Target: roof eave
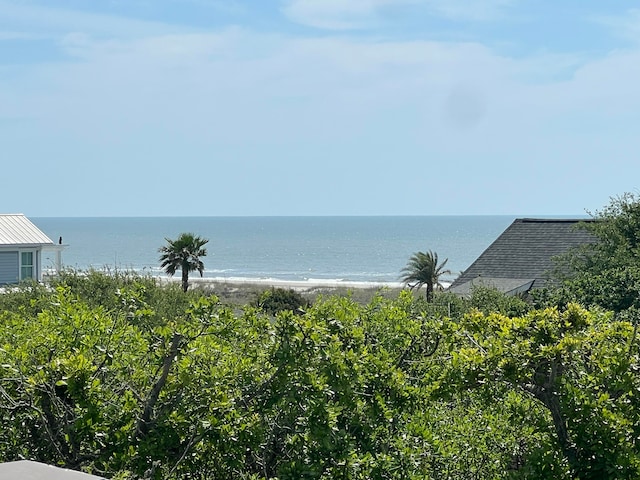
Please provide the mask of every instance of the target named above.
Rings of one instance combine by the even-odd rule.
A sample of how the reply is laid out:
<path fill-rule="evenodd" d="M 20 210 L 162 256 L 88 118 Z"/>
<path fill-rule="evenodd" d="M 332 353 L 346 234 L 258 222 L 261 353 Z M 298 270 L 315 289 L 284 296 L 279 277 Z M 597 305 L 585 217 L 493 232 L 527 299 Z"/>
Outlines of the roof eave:
<path fill-rule="evenodd" d="M 22 244 L 0 244 L 0 248 L 5 248 L 3 249 L 12 248 L 10 249 L 17 248 L 35 248 L 48 246 L 52 246 L 56 245 L 53 242 L 49 243 L 44 243 Z"/>

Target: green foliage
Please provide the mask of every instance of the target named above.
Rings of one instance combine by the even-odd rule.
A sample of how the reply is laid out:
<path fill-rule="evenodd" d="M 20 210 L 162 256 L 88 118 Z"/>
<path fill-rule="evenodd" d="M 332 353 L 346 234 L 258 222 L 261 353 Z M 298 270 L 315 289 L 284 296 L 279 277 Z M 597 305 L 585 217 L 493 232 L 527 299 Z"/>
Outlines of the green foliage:
<path fill-rule="evenodd" d="M 525 400 L 534 400 L 546 410 L 546 416 L 564 461 L 547 470 L 549 455 L 531 457 L 536 463 L 525 465 L 526 478 L 561 478 L 560 472 L 565 470 L 574 478 L 586 479 L 607 478 L 637 478 L 640 473 L 640 459 L 636 445 L 639 406 L 636 393 L 640 385 L 636 372 L 639 368 L 636 333 L 631 323 L 612 320 L 611 314 L 586 310 L 570 304 L 566 310 L 551 309 L 532 311 L 521 317 L 509 317 L 497 314 L 471 313 L 458 322 L 450 324 L 447 349 L 452 352 L 451 362 L 443 367 L 438 392 L 443 395 L 457 395 L 464 390 L 480 392 L 490 404 L 507 395 L 520 395 Z"/>
<path fill-rule="evenodd" d="M 485 314 L 494 313 L 498 313 L 509 316 L 519 316 L 523 315 L 531 309 L 530 305 L 525 301 L 523 297 L 515 295 L 507 295 L 494 288 L 482 286 L 473 286 L 470 298 L 468 302 L 469 307 L 477 309 Z"/>
<path fill-rule="evenodd" d="M 101 271 L 92 269 L 87 271 L 64 270 L 52 284 L 54 287 L 58 286 L 69 287 L 80 300 L 93 307 L 99 307 L 113 314 L 118 313 L 124 315 L 132 321 L 142 322 L 151 325 L 160 325 L 184 317 L 187 307 L 201 294 L 189 292 L 185 295 L 179 286 L 171 283 L 161 286 L 157 278 L 149 276 L 142 276 L 132 271 Z"/>
<path fill-rule="evenodd" d="M 585 305 L 597 305 L 616 312 L 621 312 L 631 308 L 640 309 L 640 197 L 631 193 L 611 199 L 610 204 L 593 215 L 593 221 L 584 223 L 582 227 L 593 234 L 597 242 L 573 250 L 560 258 L 556 274 L 563 282 L 562 288 L 548 292 L 538 300 L 547 304 L 565 304 L 571 301 L 577 301 Z"/>
<path fill-rule="evenodd" d="M 49 306 L 36 316 L 28 316 L 7 312 L 2 316 L 2 333 L 0 347 L 2 388 L 6 395 L 1 410 L 3 426 L 12 430 L 12 444 L 17 446 L 30 457 L 54 464 L 61 462 L 71 467 L 82 465 L 86 458 L 98 457 L 98 451 L 107 454 L 114 445 L 127 439 L 120 435 L 122 425 L 131 420 L 132 409 L 127 406 L 126 395 L 117 396 L 125 385 L 132 386 L 140 379 L 140 373 L 132 365 L 142 368 L 148 364 L 147 352 L 139 334 L 123 319 L 106 320 L 103 310 L 91 308 L 76 299 L 68 288 L 61 287 L 51 294 Z M 20 457 L 20 452 L 2 452 L 11 457 Z"/>
<path fill-rule="evenodd" d="M 219 303 L 218 298 L 133 276 L 104 276 L 95 272 L 88 275 L 68 273 L 54 289 L 21 287 L 0 297 L 0 461 L 28 458 L 121 479 L 225 479 L 230 478 L 329 479 L 608 478 L 638 477 L 638 346 L 634 325 L 599 311 L 579 308 L 531 310 L 520 300 L 478 290 L 470 300 L 440 293 L 429 303 L 404 290 L 395 300 L 377 296 L 365 306 L 347 297 L 322 298 L 298 316 L 289 307 L 273 315 L 255 307 L 237 313 Z"/>
<path fill-rule="evenodd" d="M 486 314 L 494 312 L 510 316 L 519 316 L 524 314 L 532 308 L 531 304 L 521 296 L 507 295 L 494 288 L 481 286 L 477 286 L 472 289 L 471 295 L 467 298 L 448 292 L 435 292 L 431 302 L 427 302 L 425 299 L 417 298 L 414 303 L 414 312 L 426 317 L 445 317 L 458 320 L 471 311 L 478 310 Z"/>
<path fill-rule="evenodd" d="M 274 288 L 276 287 L 264 291 L 258 295 L 253 305 L 273 315 L 289 310 L 297 314 L 301 313 L 311 305 L 308 300 L 304 298 L 301 294 L 291 289 Z"/>
<path fill-rule="evenodd" d="M 432 478 L 441 478 L 465 480 L 490 478 L 495 479 L 536 478 L 524 474 L 525 469 L 537 470 L 533 464 L 535 455 L 542 450 L 552 455 L 552 459 L 546 466 L 550 468 L 559 462 L 553 456 L 554 450 L 551 446 L 552 441 L 548 432 L 540 431 L 541 413 L 534 403 L 515 394 L 507 394 L 492 402 L 488 402 L 486 397 L 468 390 L 464 395 L 453 396 L 440 400 L 431 399 L 428 407 L 414 416 L 413 428 L 422 432 L 424 441 L 420 448 L 430 457 Z M 561 474 L 552 478 L 563 479 Z"/>
<path fill-rule="evenodd" d="M 20 312 L 20 314 L 27 316 L 35 316 L 47 306 L 50 292 L 47 287 L 32 280 L 22 282 L 17 285 L 9 287 L 9 292 L 0 295 L 0 312 Z"/>
<path fill-rule="evenodd" d="M 287 478 L 332 478 L 339 474 L 348 478 L 364 478 L 401 468 L 402 449 L 397 437 L 417 404 L 398 357 L 410 358 L 407 332 L 419 332 L 419 324 L 406 318 L 411 306 L 409 296 L 400 303 L 379 299 L 367 309 L 347 299 L 326 300 L 307 316 L 294 316 L 290 311 L 280 314 L 274 322 L 252 309 L 239 318 L 210 298 L 200 297 L 175 321 L 142 326 L 131 318 L 153 314 L 139 295 L 134 309 L 92 307 L 75 295 L 70 287 L 61 286 L 50 294 L 49 302 L 36 317 L 7 312 L 1 316 L 0 354 L 2 399 L 0 410 L 5 427 L 1 458 L 6 459 L 28 456 L 45 462 L 90 470 L 101 475 L 159 478 L 232 478 L 247 475 Z"/>
<path fill-rule="evenodd" d="M 117 293 L 120 289 L 129 287 L 135 284 L 153 280 L 149 278 L 143 278 L 132 272 L 119 270 L 113 270 L 115 271 L 90 269 L 86 271 L 82 271 L 70 269 L 66 269 L 59 273 L 53 281 L 52 285 L 69 287 L 74 293 L 78 297 L 90 305 L 96 307 L 102 307 L 108 310 L 119 308 L 119 303 L 117 297 Z"/>

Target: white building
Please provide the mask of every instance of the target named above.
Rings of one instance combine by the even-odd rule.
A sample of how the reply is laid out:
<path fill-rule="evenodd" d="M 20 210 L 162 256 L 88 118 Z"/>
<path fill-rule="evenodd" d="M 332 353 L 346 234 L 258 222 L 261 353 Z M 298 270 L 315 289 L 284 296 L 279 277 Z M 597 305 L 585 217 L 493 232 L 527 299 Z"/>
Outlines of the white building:
<path fill-rule="evenodd" d="M 50 249 L 55 251 L 57 263 L 56 268 L 61 269 L 61 257 L 62 245 L 57 245 L 27 218 L 22 214 L 0 214 L 0 285 L 15 284 L 28 279 L 34 279 L 42 282 L 42 249 Z"/>

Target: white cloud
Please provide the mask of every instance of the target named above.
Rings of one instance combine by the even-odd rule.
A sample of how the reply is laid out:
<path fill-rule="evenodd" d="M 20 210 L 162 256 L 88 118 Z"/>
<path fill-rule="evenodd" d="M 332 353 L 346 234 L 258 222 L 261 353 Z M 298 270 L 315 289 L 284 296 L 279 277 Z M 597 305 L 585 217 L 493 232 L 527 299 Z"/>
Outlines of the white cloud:
<path fill-rule="evenodd" d="M 603 25 L 608 28 L 613 36 L 634 42 L 635 43 L 640 43 L 640 9 L 630 9 L 622 15 L 616 16 L 600 16 L 592 18 L 593 22 Z"/>
<path fill-rule="evenodd" d="M 377 23 L 379 10 L 386 7 L 400 6 L 419 2 L 420 0 L 295 0 L 289 0 L 283 8 L 283 12 L 292 20 L 299 23 L 319 28 L 338 30 L 363 28 L 372 26 Z"/>
<path fill-rule="evenodd" d="M 504 18 L 505 10 L 513 4 L 515 0 L 423 0 L 432 12 L 442 16 L 458 20 L 486 21 Z"/>
<path fill-rule="evenodd" d="M 18 99 L 13 88 L 15 110 L 8 115 L 29 114 L 101 142 L 154 130 L 168 131 L 196 142 L 265 142 L 269 143 L 350 141 L 351 137 L 371 140 L 380 134 L 377 129 L 388 123 L 388 130 L 421 136 L 424 131 L 430 148 L 466 151 L 481 147 L 505 150 L 521 142 L 531 142 L 537 130 L 559 115 L 568 118 L 576 112 L 627 109 L 640 102 L 633 86 L 640 77 L 635 57 L 616 54 L 601 62 L 579 63 L 579 59 L 546 57 L 518 60 L 500 56 L 480 44 L 427 42 L 373 42 L 334 38 L 300 39 L 277 35 L 255 34 L 238 28 L 211 34 L 191 34 L 152 36 L 136 40 L 98 41 L 77 33 L 65 37 L 65 47 L 83 62 L 36 67 L 28 76 L 34 88 Z M 477 141 L 455 142 L 461 131 Z M 626 71 L 624 78 L 612 73 Z M 3 91 L 13 91 L 7 84 Z"/>
<path fill-rule="evenodd" d="M 41 36 L 33 34 L 29 34 L 24 32 L 6 31 L 0 30 L 0 41 L 7 40 L 30 40 L 42 38 Z"/>
<path fill-rule="evenodd" d="M 616 192 L 612 173 L 631 164 L 630 154 L 639 148 L 635 127 L 640 109 L 640 51 L 614 51 L 603 59 L 543 54 L 531 58 L 507 57 L 479 43 L 412 41 L 379 41 L 332 36 L 304 38 L 232 28 L 209 33 L 175 32 L 165 28 L 143 27 L 136 35 L 130 24 L 117 25 L 117 19 L 92 17 L 92 28 L 74 29 L 70 23 L 59 26 L 62 47 L 77 57 L 71 62 L 50 62 L 37 65 L 5 66 L 0 81 L 0 118 L 21 118 L 21 123 L 10 121 L 4 145 L 7 155 L 43 163 L 54 157 L 61 172 L 85 172 L 88 158 L 114 162 L 112 171 L 131 171 L 127 178 L 153 178 L 162 185 L 161 172 L 171 168 L 178 157 L 198 165 L 199 177 L 213 186 L 202 201 L 224 204 L 226 197 L 216 196 L 220 183 L 240 189 L 252 172 L 261 171 L 254 198 L 269 198 L 275 189 L 269 181 L 282 182 L 286 172 L 299 171 L 311 180 L 319 174 L 305 164 L 317 162 L 328 186 L 334 176 L 344 181 L 370 179 L 393 198 L 405 198 L 407 171 L 396 163 L 412 164 L 412 180 L 419 183 L 434 174 L 451 180 L 447 189 L 465 191 L 477 199 L 485 192 L 521 189 L 525 176 L 532 185 L 546 185 L 549 191 L 561 192 L 577 173 L 585 175 L 606 159 L 607 171 L 596 174 L 610 194 Z M 366 17 L 387 4 L 363 1 L 352 6 L 352 17 Z M 571 175 L 563 174 L 562 164 L 579 159 L 580 167 L 567 168 Z M 108 31 L 123 32 L 116 38 L 99 33 Z M 132 192 L 141 185 L 132 180 L 128 185 Z M 519 191 L 513 191 L 513 199 L 526 197 Z"/>
<path fill-rule="evenodd" d="M 171 32 L 183 32 L 187 29 L 158 22 L 135 20 L 118 16 L 94 13 L 89 13 L 61 8 L 31 5 L 7 0 L 0 0 L 0 24 L 11 25 L 12 31 L 28 33 L 35 32 L 40 36 L 51 36 L 73 32 L 90 32 L 94 35 L 128 38 L 134 38 L 146 35 L 156 35 Z"/>
<path fill-rule="evenodd" d="M 474 1 L 462 0 L 317 0 L 288 0 L 282 11 L 292 20 L 299 23 L 319 28 L 340 30 L 366 28 L 378 25 L 383 19 L 383 13 L 386 9 L 403 8 L 409 6 L 428 12 L 434 15 L 458 20 L 475 21 L 486 21 L 502 18 L 506 8 L 513 4 L 515 0 L 480 0 Z"/>

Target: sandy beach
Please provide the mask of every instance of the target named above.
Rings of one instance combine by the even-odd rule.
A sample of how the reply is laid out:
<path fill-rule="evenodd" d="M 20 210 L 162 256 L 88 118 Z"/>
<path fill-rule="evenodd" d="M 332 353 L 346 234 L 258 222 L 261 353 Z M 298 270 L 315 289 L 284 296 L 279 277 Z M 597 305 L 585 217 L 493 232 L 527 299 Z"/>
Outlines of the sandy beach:
<path fill-rule="evenodd" d="M 250 278 L 228 277 L 207 277 L 201 278 L 196 276 L 188 279 L 194 285 L 224 285 L 240 287 L 249 285 L 250 286 L 269 288 L 273 287 L 278 288 L 291 289 L 301 292 L 319 289 L 379 289 L 383 288 L 402 289 L 404 285 L 399 282 L 366 282 L 352 281 L 313 279 L 297 281 L 293 280 L 286 280 L 270 278 Z M 179 280 L 178 275 L 172 280 Z M 172 277 L 163 277 L 170 279 Z"/>
<path fill-rule="evenodd" d="M 251 301 L 266 289 L 275 288 L 291 289 L 312 300 L 319 296 L 338 295 L 349 295 L 357 301 L 362 302 L 367 302 L 376 294 L 381 294 L 388 297 L 396 297 L 405 286 L 399 282 L 366 282 L 314 279 L 299 281 L 268 278 L 207 277 L 201 278 L 196 275 L 189 278 L 190 288 L 200 288 L 210 290 L 219 297 L 222 301 L 237 304 L 245 304 Z M 179 274 L 173 277 L 163 276 L 156 277 L 162 282 L 181 282 Z"/>

